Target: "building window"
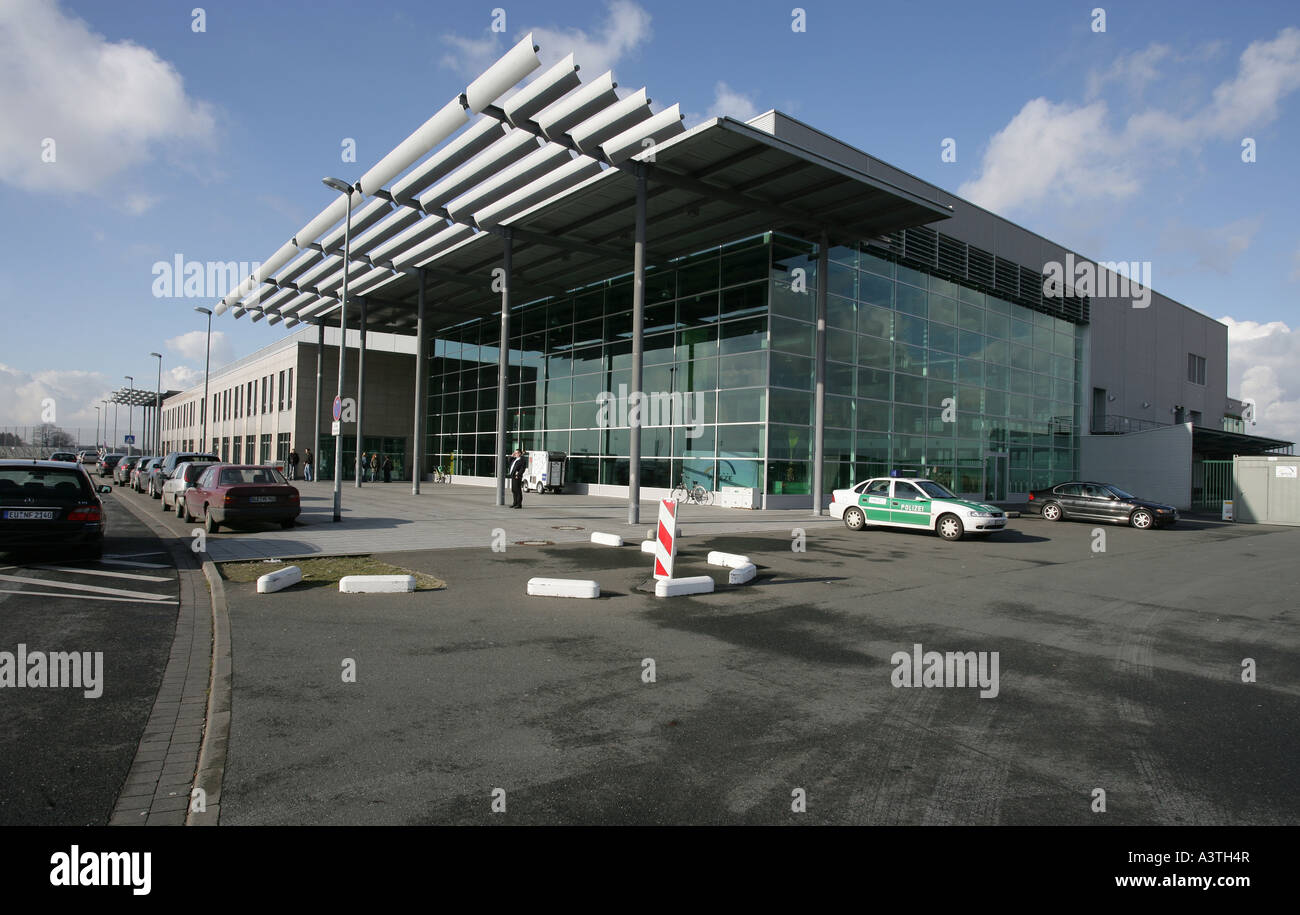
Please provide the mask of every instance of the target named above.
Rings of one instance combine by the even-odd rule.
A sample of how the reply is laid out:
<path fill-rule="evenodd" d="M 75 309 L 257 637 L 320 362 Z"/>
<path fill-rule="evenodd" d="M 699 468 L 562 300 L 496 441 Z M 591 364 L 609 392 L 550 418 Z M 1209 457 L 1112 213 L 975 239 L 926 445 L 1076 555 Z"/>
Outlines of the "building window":
<path fill-rule="evenodd" d="M 1189 352 L 1188 357 L 1188 381 L 1200 385 L 1206 385 L 1206 358 Z"/>
<path fill-rule="evenodd" d="M 277 457 L 277 461 L 287 463 L 290 446 L 290 435 L 287 433 L 280 433 L 277 437 L 276 447 Z"/>
<path fill-rule="evenodd" d="M 290 368 L 288 371 L 288 377 L 286 393 L 286 409 L 292 409 L 293 405 L 293 385 L 294 369 Z"/>
<path fill-rule="evenodd" d="M 278 411 L 285 411 L 285 371 L 280 371 L 278 375 Z"/>
<path fill-rule="evenodd" d="M 260 448 L 261 452 L 260 463 L 265 464 L 269 464 L 271 460 L 272 437 L 269 433 L 261 435 L 260 442 Z"/>
<path fill-rule="evenodd" d="M 237 464 L 242 463 L 242 436 L 233 436 L 232 455 L 232 462 Z"/>

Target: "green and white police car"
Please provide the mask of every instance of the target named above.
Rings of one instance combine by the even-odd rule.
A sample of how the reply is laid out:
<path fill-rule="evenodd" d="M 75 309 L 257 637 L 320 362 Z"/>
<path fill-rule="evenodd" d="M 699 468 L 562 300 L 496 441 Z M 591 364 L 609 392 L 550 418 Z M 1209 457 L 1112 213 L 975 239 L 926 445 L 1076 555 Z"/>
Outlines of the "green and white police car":
<path fill-rule="evenodd" d="M 861 530 L 868 527 L 923 528 L 933 530 L 945 540 L 959 540 L 967 534 L 982 536 L 1004 528 L 1007 520 L 1005 512 L 992 505 L 961 499 L 937 482 L 923 478 L 907 477 L 883 477 L 870 479 L 849 489 L 834 490 L 830 509 L 831 516 L 842 520 L 849 530 Z"/>

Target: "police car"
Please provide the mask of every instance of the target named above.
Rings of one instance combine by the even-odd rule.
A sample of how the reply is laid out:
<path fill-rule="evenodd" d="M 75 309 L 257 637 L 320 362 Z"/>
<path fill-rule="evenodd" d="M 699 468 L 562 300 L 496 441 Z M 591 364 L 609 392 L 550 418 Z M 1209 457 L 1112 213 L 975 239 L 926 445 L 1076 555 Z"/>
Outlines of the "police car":
<path fill-rule="evenodd" d="M 831 516 L 842 520 L 849 530 L 861 530 L 867 527 L 924 528 L 934 531 L 945 540 L 960 540 L 966 533 L 983 536 L 1006 527 L 1006 513 L 994 506 L 961 499 L 937 482 L 923 478 L 907 477 L 884 477 L 870 479 L 849 489 L 834 490 L 830 509 Z"/>

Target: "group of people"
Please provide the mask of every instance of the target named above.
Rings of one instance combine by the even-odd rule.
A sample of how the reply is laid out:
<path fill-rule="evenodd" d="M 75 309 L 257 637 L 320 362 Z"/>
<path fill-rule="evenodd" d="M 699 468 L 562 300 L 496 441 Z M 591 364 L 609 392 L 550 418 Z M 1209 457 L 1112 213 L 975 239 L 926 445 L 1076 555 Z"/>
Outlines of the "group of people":
<path fill-rule="evenodd" d="M 381 459 L 378 452 L 368 453 L 364 451 L 361 455 L 360 466 L 367 482 L 374 482 L 382 471 L 383 482 L 390 483 L 394 465 L 390 457 L 386 455 Z"/>
<path fill-rule="evenodd" d="M 290 451 L 286 461 L 287 476 L 289 480 L 297 480 L 298 469 L 301 465 L 304 480 L 310 482 L 313 478 L 313 454 L 310 448 L 305 449 L 301 459 L 295 447 Z"/>

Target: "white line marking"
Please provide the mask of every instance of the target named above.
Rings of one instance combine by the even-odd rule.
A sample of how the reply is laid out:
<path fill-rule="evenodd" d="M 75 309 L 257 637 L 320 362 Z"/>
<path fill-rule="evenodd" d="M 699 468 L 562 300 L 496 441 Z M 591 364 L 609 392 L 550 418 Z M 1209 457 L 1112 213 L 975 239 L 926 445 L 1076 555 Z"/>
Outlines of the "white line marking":
<path fill-rule="evenodd" d="M 108 594 L 133 597 L 148 600 L 160 600 L 168 595 L 154 594 L 120 589 L 60 582 L 44 579 L 27 578 L 19 576 L 0 575 L 0 581 L 7 581 L 22 584 L 31 584 L 92 593 Z"/>
<path fill-rule="evenodd" d="M 165 555 L 167 551 L 155 551 L 151 552 L 142 552 L 130 554 L 105 554 L 105 558 L 113 558 L 117 559 L 130 558 L 135 558 L 143 556 Z"/>
<path fill-rule="evenodd" d="M 99 561 L 105 564 L 140 568 L 163 569 L 171 568 L 165 564 L 139 562 L 124 560 L 104 559 Z"/>
<path fill-rule="evenodd" d="M 179 600 L 142 600 L 134 598 L 98 596 L 91 595 L 26 591 L 15 589 L 6 589 L 0 588 L 0 593 L 8 593 L 33 596 L 68 598 L 83 600 L 91 600 L 121 602 L 141 602 L 153 604 L 178 604 Z"/>
<path fill-rule="evenodd" d="M 48 565 L 33 566 L 39 569 L 68 573 L 129 579 L 151 582 L 158 582 L 162 583 L 172 581 L 167 577 L 161 577 L 119 572 L 68 567 L 60 567 Z"/>

